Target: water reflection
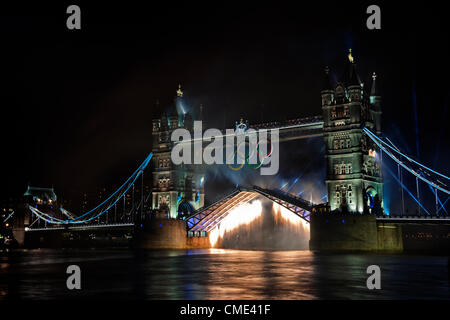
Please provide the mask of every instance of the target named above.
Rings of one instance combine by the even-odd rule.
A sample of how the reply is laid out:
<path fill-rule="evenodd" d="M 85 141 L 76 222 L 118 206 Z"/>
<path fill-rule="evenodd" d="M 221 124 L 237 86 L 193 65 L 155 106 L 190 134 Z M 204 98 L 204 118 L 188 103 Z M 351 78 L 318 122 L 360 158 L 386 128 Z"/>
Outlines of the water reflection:
<path fill-rule="evenodd" d="M 71 299 L 76 298 L 103 299 L 306 299 L 450 299 L 446 257 L 394 255 L 363 255 L 349 254 L 331 255 L 315 254 L 309 251 L 261 251 L 218 249 L 203 250 L 149 251 L 109 250 L 32 250 L 11 253 L 0 258 L 0 299 Z M 66 289 L 66 266 L 77 263 L 82 269 L 82 291 L 70 291 Z M 381 290 L 367 290 L 366 285 L 366 267 L 372 264 L 380 265 L 382 271 Z"/>

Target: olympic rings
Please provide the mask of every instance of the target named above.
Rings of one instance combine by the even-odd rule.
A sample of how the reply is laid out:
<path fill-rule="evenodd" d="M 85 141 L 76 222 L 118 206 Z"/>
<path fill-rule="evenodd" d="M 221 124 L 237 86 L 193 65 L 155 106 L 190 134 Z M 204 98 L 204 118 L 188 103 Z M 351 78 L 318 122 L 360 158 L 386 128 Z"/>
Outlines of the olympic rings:
<path fill-rule="evenodd" d="M 233 147 L 233 152 L 231 156 L 227 158 L 227 161 L 234 158 L 236 154 L 244 161 L 237 166 L 238 167 L 234 167 L 230 164 L 227 164 L 229 168 L 233 170 L 234 171 L 236 171 L 241 170 L 245 163 L 249 168 L 255 169 L 259 169 L 263 164 L 265 159 L 267 159 L 272 154 L 273 150 L 273 148 L 271 140 L 267 138 L 265 142 L 269 143 L 270 147 L 268 151 L 264 156 L 262 153 L 259 147 L 262 142 L 264 142 L 264 140 L 259 140 L 256 146 L 256 150 L 259 156 L 260 162 L 257 161 L 257 164 L 250 164 L 249 162 L 249 158 L 251 158 L 255 152 L 254 149 L 250 152 L 247 152 L 244 148 L 244 152 L 243 156 L 239 151 L 242 144 L 243 143 L 248 143 L 244 141 L 239 144 L 236 151 L 235 152 Z"/>
<path fill-rule="evenodd" d="M 229 159 L 230 160 L 234 160 L 234 157 L 236 153 L 234 150 L 234 146 L 232 144 L 231 147 L 233 150 L 233 152 L 231 156 L 226 159 L 227 166 L 231 169 L 235 171 L 241 170 L 245 163 L 246 162 L 243 162 L 239 165 L 236 167 L 234 167 L 230 164 L 228 164 Z M 226 148 L 231 144 L 226 143 Z M 239 150 L 239 145 L 238 148 Z"/>

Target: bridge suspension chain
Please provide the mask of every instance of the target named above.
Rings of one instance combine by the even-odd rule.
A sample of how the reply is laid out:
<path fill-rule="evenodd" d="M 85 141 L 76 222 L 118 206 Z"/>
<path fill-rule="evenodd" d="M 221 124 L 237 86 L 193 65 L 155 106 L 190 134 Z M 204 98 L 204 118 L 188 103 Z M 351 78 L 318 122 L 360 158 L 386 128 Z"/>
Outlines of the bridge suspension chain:
<path fill-rule="evenodd" d="M 137 169 L 121 186 L 105 200 L 94 208 L 76 217 L 64 208 L 60 208 L 62 213 L 69 218 L 68 220 L 64 219 L 60 219 L 45 213 L 31 206 L 29 206 L 30 211 L 37 217 L 50 224 L 80 224 L 89 222 L 101 216 L 109 211 L 121 198 L 125 196 L 129 189 L 133 186 L 134 190 L 134 184 L 138 178 L 142 175 L 145 169 L 148 165 L 152 157 L 152 153 L 150 153 L 140 166 Z M 99 213 L 95 214 L 96 209 L 100 209 Z M 87 215 L 92 215 L 90 218 L 80 219 L 89 216 Z M 113 197 L 118 194 L 120 194 L 117 197 Z M 141 193 L 144 191 L 141 188 Z"/>
<path fill-rule="evenodd" d="M 423 176 L 424 174 L 428 175 L 431 179 L 432 175 L 428 173 L 431 172 L 445 179 L 450 180 L 450 178 L 438 172 L 423 165 L 409 157 L 405 155 L 395 148 L 391 146 L 378 137 L 368 129 L 364 128 L 363 130 L 372 141 L 393 160 L 412 174 L 417 178 L 425 182 L 429 185 L 447 194 L 450 194 L 450 190 L 446 189 L 449 187 L 444 183 L 436 179 L 436 181 L 432 181 Z M 410 161 L 418 165 L 426 170 L 427 172 L 423 171 L 425 170 L 420 169 L 421 172 L 417 172 L 412 168 L 408 166 L 396 156 L 395 157 L 394 152 L 404 157 Z"/>

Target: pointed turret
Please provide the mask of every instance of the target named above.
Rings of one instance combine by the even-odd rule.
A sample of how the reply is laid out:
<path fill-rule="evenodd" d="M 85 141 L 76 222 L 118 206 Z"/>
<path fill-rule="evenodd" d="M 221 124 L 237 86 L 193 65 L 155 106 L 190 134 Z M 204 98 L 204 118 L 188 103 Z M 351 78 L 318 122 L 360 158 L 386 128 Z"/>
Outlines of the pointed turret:
<path fill-rule="evenodd" d="M 349 50 L 348 57 L 348 61 L 341 81 L 344 85 L 348 87 L 353 86 L 360 86 L 361 82 L 356 70 L 356 63 L 353 56 L 352 57 L 352 52 L 350 48 Z"/>
<path fill-rule="evenodd" d="M 178 89 L 176 92 L 175 102 L 176 110 L 177 114 L 181 117 L 179 118 L 182 119 L 183 115 L 187 112 L 183 97 L 184 95 L 183 91 L 181 89 L 181 84 L 179 84 Z"/>
<path fill-rule="evenodd" d="M 372 77 L 372 85 L 371 89 L 370 96 L 380 96 L 379 94 L 379 90 L 377 81 L 376 80 L 377 76 L 375 72 L 373 72 Z"/>
<path fill-rule="evenodd" d="M 187 113 L 183 115 L 183 127 L 188 130 L 193 130 L 193 119 L 190 113 Z"/>
<path fill-rule="evenodd" d="M 370 105 L 372 117 L 375 123 L 376 132 L 380 135 L 381 133 L 381 113 L 382 115 L 381 106 L 381 98 L 378 86 L 377 76 L 375 72 L 372 75 L 372 85 L 370 93 Z"/>
<path fill-rule="evenodd" d="M 331 105 L 334 101 L 334 89 L 335 85 L 334 82 L 331 77 L 329 67 L 327 66 L 324 71 L 325 71 L 323 78 L 321 96 L 322 94 L 322 106 L 329 105 Z"/>
<path fill-rule="evenodd" d="M 324 74 L 322 82 L 322 86 L 321 90 L 323 91 L 330 90 L 334 90 L 335 85 L 333 80 L 332 80 L 330 72 L 330 69 L 327 65 L 324 70 Z"/>

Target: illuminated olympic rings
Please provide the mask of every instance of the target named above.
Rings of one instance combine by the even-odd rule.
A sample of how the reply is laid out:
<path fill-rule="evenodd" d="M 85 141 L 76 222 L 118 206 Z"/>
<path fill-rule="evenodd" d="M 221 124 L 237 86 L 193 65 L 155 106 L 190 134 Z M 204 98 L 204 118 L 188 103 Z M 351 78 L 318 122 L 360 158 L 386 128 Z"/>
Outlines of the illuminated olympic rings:
<path fill-rule="evenodd" d="M 242 143 L 246 143 L 245 142 L 241 142 L 237 147 L 237 149 L 238 150 L 234 151 L 234 145 L 231 145 L 233 152 L 231 155 L 231 157 L 227 157 L 226 162 L 229 168 L 235 171 L 241 170 L 245 163 L 245 161 L 240 164 L 236 167 L 233 167 L 232 164 L 228 164 L 229 160 L 233 161 L 236 154 L 237 152 L 238 156 L 240 156 L 239 152 L 239 148 Z M 228 143 L 226 143 L 226 149 L 229 148 L 230 144 Z M 228 153 L 227 151 L 226 153 Z"/>
<path fill-rule="evenodd" d="M 232 145 L 233 151 L 231 157 L 228 157 L 226 162 L 228 163 L 229 160 L 234 158 L 236 154 L 243 160 L 238 166 L 234 167 L 230 164 L 227 164 L 230 169 L 236 171 L 241 170 L 245 163 L 249 168 L 255 169 L 259 169 L 267 158 L 272 154 L 273 149 L 271 140 L 267 138 L 266 141 L 262 140 L 259 140 L 256 146 L 256 150 L 259 156 L 260 161 L 255 164 L 250 164 L 249 159 L 254 155 L 255 149 L 248 152 L 244 149 L 244 155 L 240 150 L 240 146 L 244 143 L 248 142 L 243 141 L 237 146 L 237 150 L 235 152 Z M 269 150 L 265 155 L 261 152 L 259 147 L 262 142 L 267 142 L 270 146 Z M 226 145 L 229 146 L 229 144 Z"/>

